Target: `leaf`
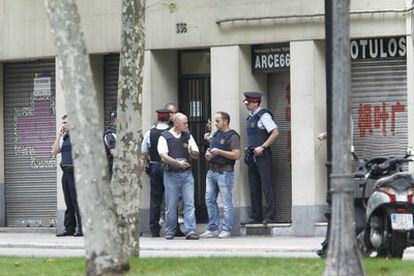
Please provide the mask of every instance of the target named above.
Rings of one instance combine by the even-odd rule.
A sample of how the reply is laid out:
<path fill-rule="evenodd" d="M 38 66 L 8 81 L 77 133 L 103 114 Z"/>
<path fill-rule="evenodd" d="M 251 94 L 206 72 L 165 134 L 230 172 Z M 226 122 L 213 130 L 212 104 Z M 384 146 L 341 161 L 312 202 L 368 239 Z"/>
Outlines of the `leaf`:
<path fill-rule="evenodd" d="M 175 3 L 169 3 L 168 6 L 170 13 L 175 13 L 173 12 L 177 11 L 177 4 Z"/>

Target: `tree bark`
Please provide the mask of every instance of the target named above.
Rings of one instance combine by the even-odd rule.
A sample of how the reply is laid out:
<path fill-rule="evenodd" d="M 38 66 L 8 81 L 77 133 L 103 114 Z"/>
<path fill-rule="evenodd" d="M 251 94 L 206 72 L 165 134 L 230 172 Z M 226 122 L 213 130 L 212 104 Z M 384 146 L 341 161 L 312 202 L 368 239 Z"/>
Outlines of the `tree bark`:
<path fill-rule="evenodd" d="M 140 234 L 139 213 L 140 199 L 142 186 L 140 178 L 140 172 L 138 169 L 138 160 L 140 153 L 140 147 L 142 140 L 142 93 L 145 38 L 144 26 L 145 22 L 145 0 L 122 0 L 122 5 L 121 46 L 119 76 L 118 91 L 118 99 L 117 114 L 118 118 L 117 131 L 117 141 L 116 148 L 117 154 L 114 161 L 114 173 L 111 185 L 114 200 L 118 219 L 118 227 L 122 240 L 123 252 L 129 256 L 139 256 L 139 238 Z"/>
<path fill-rule="evenodd" d="M 350 79 L 351 73 L 349 45 L 349 0 L 332 0 L 333 42 L 333 64 L 332 68 L 333 86 L 333 133 L 332 137 L 333 145 L 332 152 L 333 156 L 332 165 L 331 183 L 332 205 L 332 213 L 331 230 L 327 257 L 324 275 L 364 275 L 364 269 L 360 255 L 357 247 L 355 234 L 353 196 L 354 191 L 353 182 L 353 176 L 351 173 L 351 152 L 350 154 L 351 141 L 350 104 Z"/>
<path fill-rule="evenodd" d="M 98 117 L 98 106 L 85 42 L 80 27 L 80 17 L 74 0 L 46 0 L 45 4 L 54 42 L 56 46 L 59 59 L 59 65 L 63 71 L 60 77 L 63 83 L 65 104 L 71 128 L 72 155 L 74 160 L 76 185 L 78 194 L 78 200 L 83 222 L 83 230 L 85 236 L 87 275 L 95 275 L 118 274 L 129 269 L 128 263 L 121 246 L 121 238 L 117 231 L 116 216 L 109 185 L 106 158 L 102 141 L 102 130 L 99 126 Z"/>

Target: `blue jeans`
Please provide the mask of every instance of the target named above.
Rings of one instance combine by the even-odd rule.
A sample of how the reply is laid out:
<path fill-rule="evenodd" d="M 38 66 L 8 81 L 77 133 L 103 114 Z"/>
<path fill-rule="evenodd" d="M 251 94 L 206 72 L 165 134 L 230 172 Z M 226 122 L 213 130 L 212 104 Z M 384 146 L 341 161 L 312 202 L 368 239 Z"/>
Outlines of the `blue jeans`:
<path fill-rule="evenodd" d="M 165 214 L 166 222 L 165 231 L 166 235 L 175 235 L 177 223 L 177 207 L 180 193 L 182 197 L 184 208 L 184 217 L 185 235 L 187 236 L 193 233 L 196 233 L 196 224 L 194 200 L 194 178 L 191 169 L 183 172 L 168 172 L 164 171 L 165 204 Z"/>
<path fill-rule="evenodd" d="M 220 192 L 221 199 L 224 204 L 224 210 L 222 224 L 222 230 L 225 231 L 231 232 L 232 227 L 233 223 L 233 211 L 232 194 L 232 190 L 234 182 L 234 172 L 229 172 L 225 171 L 222 173 L 216 172 L 209 170 L 207 174 L 206 181 L 206 203 L 209 217 L 209 221 L 207 229 L 211 231 L 215 231 L 219 230 L 219 223 L 218 219 L 219 215 L 219 211 L 217 203 L 217 197 Z"/>

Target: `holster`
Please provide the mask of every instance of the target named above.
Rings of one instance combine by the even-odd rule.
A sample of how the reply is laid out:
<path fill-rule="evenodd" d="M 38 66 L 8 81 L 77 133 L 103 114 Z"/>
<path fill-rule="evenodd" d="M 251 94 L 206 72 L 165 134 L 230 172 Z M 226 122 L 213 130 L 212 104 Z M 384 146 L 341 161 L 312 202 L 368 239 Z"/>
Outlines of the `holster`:
<path fill-rule="evenodd" d="M 246 164 L 250 164 L 254 162 L 254 148 L 245 148 L 244 151 L 245 156 L 244 157 L 244 161 Z"/>

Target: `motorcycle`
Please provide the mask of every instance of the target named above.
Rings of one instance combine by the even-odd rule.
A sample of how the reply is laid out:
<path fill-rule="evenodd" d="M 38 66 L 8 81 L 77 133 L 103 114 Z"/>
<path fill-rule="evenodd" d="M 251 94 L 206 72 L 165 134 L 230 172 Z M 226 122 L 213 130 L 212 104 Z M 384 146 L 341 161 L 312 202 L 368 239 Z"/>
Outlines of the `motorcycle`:
<path fill-rule="evenodd" d="M 357 169 L 355 173 L 355 203 L 356 227 L 358 246 L 362 255 L 369 257 L 374 250 L 378 257 L 402 258 L 405 249 L 409 246 L 414 245 L 414 224 L 413 226 L 414 202 L 413 198 L 414 192 L 414 181 L 410 173 L 404 171 L 404 164 L 413 161 L 411 150 L 409 150 L 404 158 L 376 158 L 369 160 L 361 160 L 353 153 L 354 157 L 357 161 Z"/>

